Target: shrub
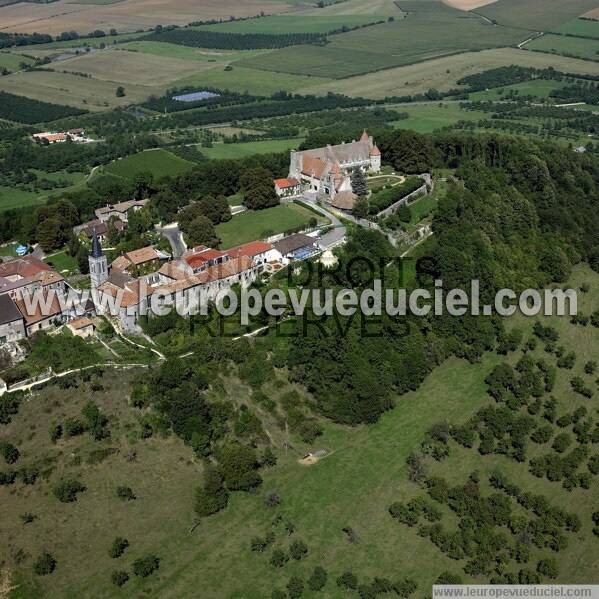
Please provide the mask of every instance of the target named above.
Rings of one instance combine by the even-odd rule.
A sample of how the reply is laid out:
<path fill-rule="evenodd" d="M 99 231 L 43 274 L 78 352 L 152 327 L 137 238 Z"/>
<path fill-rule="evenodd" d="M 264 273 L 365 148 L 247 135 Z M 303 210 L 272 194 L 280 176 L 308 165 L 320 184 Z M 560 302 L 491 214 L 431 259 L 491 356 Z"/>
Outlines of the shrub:
<path fill-rule="evenodd" d="M 304 558 L 308 553 L 308 547 L 303 541 L 298 539 L 293 542 L 290 547 L 290 554 L 292 558 L 296 560 L 300 560 Z"/>
<path fill-rule="evenodd" d="M 283 567 L 289 559 L 289 557 L 283 550 L 279 549 L 275 549 L 271 555 L 270 564 L 275 567 Z"/>
<path fill-rule="evenodd" d="M 303 594 L 304 588 L 304 582 L 300 577 L 296 576 L 292 576 L 289 580 L 287 586 L 288 594 L 291 599 L 295 599 L 299 598 Z"/>
<path fill-rule="evenodd" d="M 320 566 L 316 566 L 313 572 L 308 580 L 308 586 L 310 590 L 317 592 L 321 590 L 326 584 L 328 576 L 326 571 Z"/>
<path fill-rule="evenodd" d="M 128 501 L 135 500 L 136 497 L 131 487 L 125 486 L 117 486 L 116 493 L 117 497 L 124 501 Z"/>
<path fill-rule="evenodd" d="M 355 590 L 358 585 L 358 581 L 356 576 L 350 571 L 346 571 L 341 575 L 337 579 L 337 586 L 348 589 Z"/>
<path fill-rule="evenodd" d="M 109 556 L 114 559 L 121 557 L 130 544 L 127 539 L 120 537 L 116 537 L 113 542 L 109 550 Z"/>
<path fill-rule="evenodd" d="M 55 559 L 51 554 L 47 552 L 41 553 L 33 564 L 33 569 L 35 573 L 40 576 L 51 574 L 55 570 L 57 561 Z"/>
<path fill-rule="evenodd" d="M 558 569 L 556 560 L 553 558 L 547 558 L 549 559 L 544 559 L 538 562 L 537 569 L 538 573 L 553 579 L 558 576 Z"/>
<path fill-rule="evenodd" d="M 150 575 L 158 569 L 160 562 L 159 558 L 151 554 L 145 556 L 134 561 L 132 568 L 134 574 L 139 577 L 146 577 Z"/>
<path fill-rule="evenodd" d="M 15 463 L 18 459 L 20 454 L 18 448 L 10 443 L 6 442 L 2 442 L 0 445 L 0 451 L 4 459 L 7 464 L 11 464 Z"/>
<path fill-rule="evenodd" d="M 86 487 L 78 481 L 69 479 L 68 480 L 64 480 L 54 487 L 53 493 L 58 500 L 65 503 L 73 502 L 77 500 L 77 494 L 86 490 Z"/>
<path fill-rule="evenodd" d="M 120 587 L 124 585 L 129 579 L 129 575 L 126 571 L 122 570 L 114 570 L 111 575 L 111 580 L 114 585 Z"/>
<path fill-rule="evenodd" d="M 62 437 L 63 433 L 63 429 L 62 425 L 59 423 L 54 425 L 50 428 L 49 435 L 52 442 L 53 443 L 55 443 Z"/>
<path fill-rule="evenodd" d="M 69 418 L 65 420 L 64 427 L 64 431 L 66 436 L 71 437 L 76 436 L 81 434 L 85 431 L 85 427 L 83 423 L 79 420 L 75 418 Z"/>

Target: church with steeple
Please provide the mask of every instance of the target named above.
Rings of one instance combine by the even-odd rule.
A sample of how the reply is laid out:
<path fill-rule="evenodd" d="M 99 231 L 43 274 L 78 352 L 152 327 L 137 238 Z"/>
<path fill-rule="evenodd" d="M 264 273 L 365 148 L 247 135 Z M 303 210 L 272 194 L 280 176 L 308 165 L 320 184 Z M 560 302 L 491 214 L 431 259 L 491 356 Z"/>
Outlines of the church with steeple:
<path fill-rule="evenodd" d="M 92 243 L 91 252 L 88 258 L 89 266 L 89 271 L 92 289 L 98 289 L 108 278 L 108 271 L 107 258 L 103 251 L 98 237 L 95 234 L 92 239 Z"/>

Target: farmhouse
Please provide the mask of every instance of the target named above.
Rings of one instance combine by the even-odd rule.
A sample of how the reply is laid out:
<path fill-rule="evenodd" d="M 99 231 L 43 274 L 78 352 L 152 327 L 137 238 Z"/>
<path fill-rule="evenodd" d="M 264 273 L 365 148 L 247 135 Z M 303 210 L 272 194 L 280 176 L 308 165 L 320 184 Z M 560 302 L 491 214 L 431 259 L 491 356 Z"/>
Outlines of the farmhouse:
<path fill-rule="evenodd" d="M 316 193 L 318 197 L 332 203 L 338 195 L 342 194 L 344 209 L 351 209 L 355 200 L 352 190 L 351 181 L 351 173 L 354 169 L 358 168 L 366 172 L 379 172 L 381 167 L 381 154 L 372 137 L 365 130 L 359 141 L 297 152 L 291 152 L 290 166 L 288 179 L 294 179 L 299 181 L 303 189 Z"/>
<path fill-rule="evenodd" d="M 68 138 L 67 134 L 60 132 L 53 133 L 51 132 L 43 132 L 41 133 L 37 133 L 32 135 L 33 140 L 38 143 L 45 144 L 50 144 L 66 142 Z"/>

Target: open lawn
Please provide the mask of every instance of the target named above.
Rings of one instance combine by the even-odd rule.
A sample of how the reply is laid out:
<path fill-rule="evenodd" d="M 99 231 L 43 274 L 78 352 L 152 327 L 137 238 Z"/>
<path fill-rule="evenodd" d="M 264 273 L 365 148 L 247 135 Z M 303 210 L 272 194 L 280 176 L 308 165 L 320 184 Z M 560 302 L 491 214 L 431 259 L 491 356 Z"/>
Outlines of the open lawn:
<path fill-rule="evenodd" d="M 292 229 L 309 223 L 310 219 L 316 216 L 314 213 L 296 204 L 283 204 L 274 207 L 258 211 L 247 211 L 235 216 L 229 221 L 216 226 L 216 232 L 221 240 L 221 248 L 226 249 L 240 244 L 259 239 L 263 239 Z"/>
<path fill-rule="evenodd" d="M 392 16 L 396 18 L 403 16 L 401 11 L 394 0 L 348 0 L 346 1 L 331 4 L 322 8 L 315 8 L 306 12 L 305 15 L 324 16 L 333 16 L 365 15 L 381 17 Z"/>
<path fill-rule="evenodd" d="M 104 167 L 104 171 L 109 174 L 127 178 L 132 178 L 137 174 L 141 172 L 148 171 L 152 173 L 155 179 L 168 175 L 175 176 L 183 173 L 193 168 L 194 164 L 175 155 L 163 149 L 153 149 L 141 152 L 113 162 Z"/>
<path fill-rule="evenodd" d="M 436 208 L 439 200 L 435 197 L 430 195 L 419 197 L 415 202 L 409 204 L 409 208 L 411 216 L 410 224 L 415 225 L 431 214 Z"/>
<path fill-rule="evenodd" d="M 422 64 L 411 65 L 355 77 L 320 85 L 303 88 L 299 92 L 323 94 L 333 91 L 351 96 L 359 96 L 371 98 L 383 98 L 389 96 L 402 96 L 423 93 L 430 89 L 447 90 L 457 87 L 457 81 L 467 75 L 511 64 L 541 68 L 552 66 L 557 70 L 573 73 L 599 75 L 599 67 L 595 63 L 578 59 L 521 50 L 514 48 L 501 48 L 468 53 L 432 60 Z"/>
<path fill-rule="evenodd" d="M 536 80 L 527 82 L 520 83 L 473 93 L 469 96 L 471 100 L 479 101 L 500 100 L 509 93 L 516 93 L 520 96 L 534 96 L 535 98 L 544 99 L 548 98 L 551 92 L 564 87 L 567 83 L 550 80 Z"/>
<path fill-rule="evenodd" d="M 429 104 L 402 105 L 398 108 L 402 112 L 406 112 L 410 115 L 408 119 L 394 121 L 391 125 L 397 128 L 406 129 L 410 129 L 422 133 L 428 133 L 446 126 L 454 124 L 461 120 L 468 121 L 477 121 L 489 116 L 481 111 L 462 110 L 457 103 L 427 103 Z"/>
<path fill-rule="evenodd" d="M 92 78 L 108 81 L 117 82 L 126 86 L 130 83 L 135 85 L 156 86 L 166 85 L 177 79 L 196 74 L 204 68 L 212 68 L 211 64 L 201 65 L 191 61 L 163 56 L 149 55 L 138 52 L 130 52 L 112 49 L 86 54 L 60 62 L 60 69 L 73 72 L 89 74 Z"/>
<path fill-rule="evenodd" d="M 449 54 L 514 44 L 526 37 L 521 30 L 493 26 L 474 15 L 453 10 L 440 3 L 430 2 L 424 5 L 431 8 L 410 13 L 406 18 L 329 37 L 330 43 L 323 48 L 309 45 L 299 47 L 283 48 L 272 53 L 241 61 L 242 65 L 267 70 L 300 74 L 309 74 L 337 79 L 386 68 L 414 63 Z M 405 3 L 411 7 L 414 1 Z"/>
<path fill-rule="evenodd" d="M 291 139 L 269 140 L 230 144 L 216 144 L 211 148 L 200 147 L 199 149 L 206 157 L 214 159 L 234 159 L 241 158 L 257 154 L 281 152 L 297 148 L 305 138 L 293 138 Z"/>
<path fill-rule="evenodd" d="M 199 90 L 204 86 L 240 92 L 247 92 L 251 94 L 268 96 L 278 91 L 293 91 L 314 85 L 328 84 L 328 79 L 320 77 L 279 73 L 274 76 L 272 72 L 250 68 L 244 68 L 235 63 L 232 69 L 225 71 L 222 65 L 192 76 L 172 82 L 178 87 L 189 86 L 197 86 Z M 268 52 L 265 56 L 271 56 Z"/>
<path fill-rule="evenodd" d="M 204 29 L 235 33 L 254 33 L 275 34 L 298 33 L 325 33 L 345 27 L 355 27 L 368 24 L 379 20 L 383 20 L 385 16 L 369 15 L 343 15 L 307 16 L 301 15 L 277 15 L 264 18 L 235 21 L 220 23 L 215 25 L 194 27 L 194 29 Z"/>
<path fill-rule="evenodd" d="M 546 31 L 566 23 L 597 6 L 596 0 L 544 0 L 540 2 L 536 0 L 499 0 L 476 10 L 487 17 L 496 21 L 502 25 L 526 28 L 535 31 Z"/>
<path fill-rule="evenodd" d="M 66 276 L 78 271 L 78 265 L 77 260 L 68 254 L 65 250 L 50 254 L 43 260 L 49 264 L 57 271 Z"/>
<path fill-rule="evenodd" d="M 577 57 L 595 61 L 599 61 L 599 39 L 597 40 L 560 35 L 548 34 L 534 40 L 526 45 L 525 48 L 530 50 Z"/>
<path fill-rule="evenodd" d="M 164 93 L 164 89 L 157 87 L 147 87 L 124 83 L 126 97 L 116 97 L 116 90 L 120 83 L 83 77 L 67 73 L 41 71 L 18 72 L 0 78 L 0 90 L 32 98 L 37 100 L 77 107 L 93 111 L 99 111 L 117 107 L 121 107 L 146 100 L 151 94 L 160 95 Z"/>
<path fill-rule="evenodd" d="M 34 14 L 27 3 L 16 4 L 0 8 L 0 21 L 4 30 L 8 32 L 28 32 L 35 31 L 57 35 L 64 31 L 74 30 L 82 34 L 88 33 L 100 27 L 107 32 L 113 27 L 120 32 L 134 32 L 140 29 L 147 29 L 159 24 L 164 25 L 172 24 L 183 25 L 200 20 L 227 19 L 232 15 L 239 17 L 254 16 L 263 11 L 267 14 L 286 12 L 292 9 L 292 5 L 282 0 L 246 0 L 239 2 L 232 0 L 204 0 L 200 3 L 195 0 L 128 0 L 120 3 L 76 5 L 70 0 L 59 0 L 54 2 L 36 4 Z"/>

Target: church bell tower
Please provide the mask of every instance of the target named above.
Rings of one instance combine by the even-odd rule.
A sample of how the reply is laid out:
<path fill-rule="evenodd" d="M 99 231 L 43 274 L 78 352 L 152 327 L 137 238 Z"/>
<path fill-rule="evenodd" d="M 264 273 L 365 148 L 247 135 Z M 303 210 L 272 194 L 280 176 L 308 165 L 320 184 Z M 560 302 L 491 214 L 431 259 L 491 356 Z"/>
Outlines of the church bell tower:
<path fill-rule="evenodd" d="M 98 237 L 94 235 L 92 241 L 91 253 L 88 258 L 89 264 L 89 270 L 91 282 L 91 288 L 94 289 L 98 288 L 108 277 L 108 272 L 107 259 L 103 251 Z"/>

